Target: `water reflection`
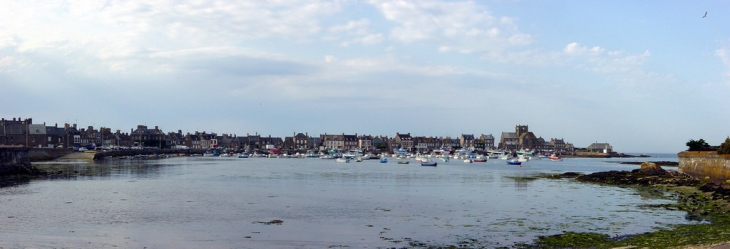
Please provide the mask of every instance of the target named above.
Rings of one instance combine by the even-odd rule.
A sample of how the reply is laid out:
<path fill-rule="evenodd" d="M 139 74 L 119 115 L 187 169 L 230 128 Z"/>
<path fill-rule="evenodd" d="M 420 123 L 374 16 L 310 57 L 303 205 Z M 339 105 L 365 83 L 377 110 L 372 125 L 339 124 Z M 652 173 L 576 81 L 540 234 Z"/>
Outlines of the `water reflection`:
<path fill-rule="evenodd" d="M 64 179 L 75 178 L 92 179 L 100 177 L 108 177 L 118 175 L 154 177 L 159 175 L 163 168 L 170 165 L 158 159 L 107 159 L 103 160 L 85 161 L 87 160 L 74 161 L 63 161 L 39 162 L 31 164 L 35 167 L 48 172 L 48 178 L 53 179 Z"/>

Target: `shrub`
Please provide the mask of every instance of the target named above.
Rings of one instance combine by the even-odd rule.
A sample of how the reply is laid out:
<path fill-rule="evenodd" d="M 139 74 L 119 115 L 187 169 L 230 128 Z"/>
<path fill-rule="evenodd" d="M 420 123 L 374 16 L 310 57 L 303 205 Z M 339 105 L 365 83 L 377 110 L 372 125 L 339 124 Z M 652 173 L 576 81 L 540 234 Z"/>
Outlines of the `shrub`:
<path fill-rule="evenodd" d="M 730 137 L 726 138 L 725 142 L 723 142 L 718 150 L 718 154 L 730 154 Z"/>
<path fill-rule="evenodd" d="M 696 141 L 692 139 L 686 143 L 686 145 L 690 148 L 687 150 L 692 151 L 704 151 L 708 150 L 710 146 L 703 140 L 705 139 L 700 139 Z"/>

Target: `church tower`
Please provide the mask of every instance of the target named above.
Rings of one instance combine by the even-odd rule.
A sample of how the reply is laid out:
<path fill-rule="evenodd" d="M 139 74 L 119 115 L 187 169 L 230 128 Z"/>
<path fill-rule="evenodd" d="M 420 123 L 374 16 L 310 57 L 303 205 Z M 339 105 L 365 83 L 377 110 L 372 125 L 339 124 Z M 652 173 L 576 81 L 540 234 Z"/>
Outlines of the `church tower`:
<path fill-rule="evenodd" d="M 517 137 L 521 137 L 524 134 L 528 133 L 528 126 L 526 125 L 517 125 L 515 128 L 515 132 L 517 133 Z"/>

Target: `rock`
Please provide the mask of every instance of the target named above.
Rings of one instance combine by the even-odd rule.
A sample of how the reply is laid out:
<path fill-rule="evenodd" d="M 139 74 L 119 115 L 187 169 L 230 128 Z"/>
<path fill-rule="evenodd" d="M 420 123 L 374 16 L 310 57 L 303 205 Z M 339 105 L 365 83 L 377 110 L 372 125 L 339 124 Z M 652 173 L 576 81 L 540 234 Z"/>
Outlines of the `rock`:
<path fill-rule="evenodd" d="M 665 170 L 655 163 L 649 162 L 645 162 L 641 164 L 641 168 L 639 170 L 640 173 L 650 176 L 662 176 L 667 174 Z"/>

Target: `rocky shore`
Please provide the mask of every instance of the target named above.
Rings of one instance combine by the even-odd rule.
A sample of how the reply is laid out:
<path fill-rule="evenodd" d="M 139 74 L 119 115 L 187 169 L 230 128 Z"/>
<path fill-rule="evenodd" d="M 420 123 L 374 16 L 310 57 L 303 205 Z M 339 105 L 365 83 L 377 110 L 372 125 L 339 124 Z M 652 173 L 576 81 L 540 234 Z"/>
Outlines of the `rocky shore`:
<path fill-rule="evenodd" d="M 730 248 L 730 191 L 730 183 L 717 184 L 711 182 L 707 179 L 696 179 L 686 174 L 671 170 L 666 170 L 656 163 L 644 162 L 639 169 L 628 171 L 618 171 L 598 172 L 586 175 L 572 172 L 550 176 L 554 178 L 574 178 L 581 182 L 650 189 L 658 192 L 671 193 L 676 196 L 677 204 L 649 205 L 645 208 L 648 208 L 686 211 L 685 219 L 699 221 L 695 224 L 687 225 L 675 225 L 672 229 L 640 234 L 610 236 L 605 234 L 589 233 L 575 233 L 571 232 L 549 236 L 540 237 L 534 244 L 517 246 L 521 248 L 701 248 L 724 249 Z"/>

